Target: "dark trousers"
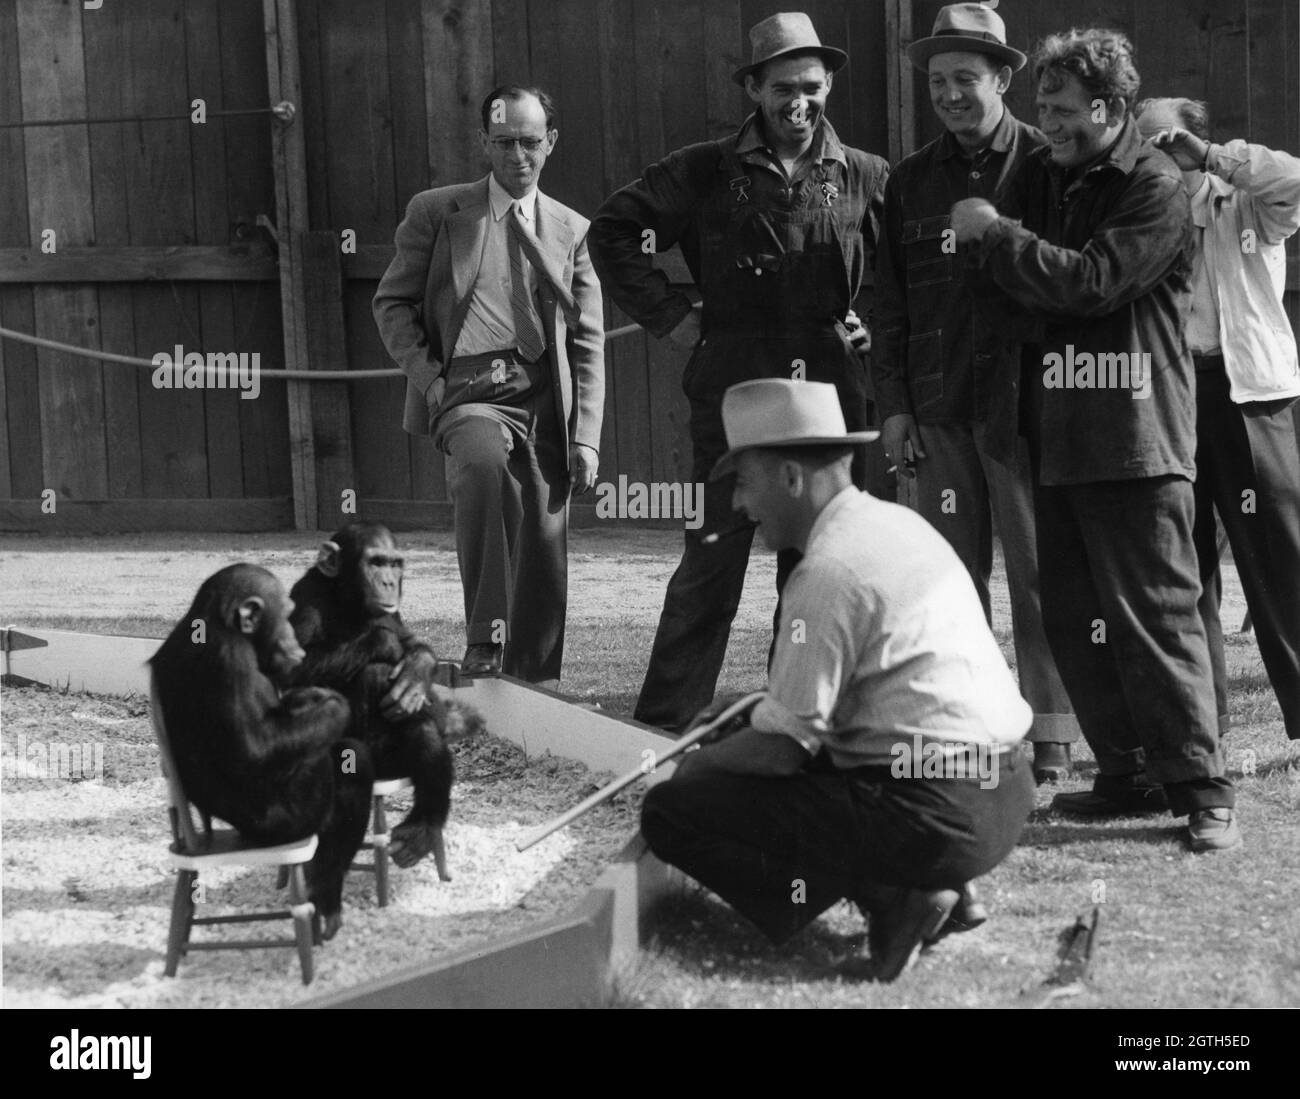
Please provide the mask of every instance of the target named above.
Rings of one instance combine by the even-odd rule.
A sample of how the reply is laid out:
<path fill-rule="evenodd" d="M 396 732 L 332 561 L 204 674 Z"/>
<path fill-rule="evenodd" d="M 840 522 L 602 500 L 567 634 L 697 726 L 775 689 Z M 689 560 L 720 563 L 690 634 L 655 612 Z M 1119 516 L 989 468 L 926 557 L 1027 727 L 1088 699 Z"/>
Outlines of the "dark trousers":
<path fill-rule="evenodd" d="M 694 353 L 684 386 L 691 406 L 692 480 L 704 486 L 703 523 L 697 530 L 685 530 L 683 557 L 670 580 L 648 666 L 634 714 L 637 720 L 669 730 L 680 730 L 713 698 L 744 584 L 754 532 L 731 506 L 735 476 L 708 482 L 709 471 L 728 448 L 721 418 L 722 391 L 694 379 L 726 364 L 731 370 L 744 361 L 751 377 L 789 377 L 791 356 L 807 347 L 808 380 L 835 382 L 848 431 L 866 428 L 870 410 L 859 382 L 863 366 L 837 335 L 808 342 L 713 336 Z M 801 556 L 793 549 L 777 554 L 777 595 Z M 857 453 L 853 465 L 854 484 L 866 485 L 866 455 Z M 711 544 L 702 542 L 711 532 L 734 531 Z M 779 622 L 779 602 L 773 620 Z"/>
<path fill-rule="evenodd" d="M 1086 739 L 1104 776 L 1126 776 L 1143 772 L 1165 786 L 1175 816 L 1199 809 L 1233 805 L 1233 791 L 1220 754 L 1208 647 L 1197 607 L 1200 589 L 1192 536 L 1194 505 L 1192 483 L 1173 475 L 1157 478 L 1036 488 L 1037 542 L 1043 616 L 1047 638 Z"/>
<path fill-rule="evenodd" d="M 1015 466 L 1008 466 L 991 457 L 985 445 L 986 431 L 984 424 L 943 423 L 917 425 L 927 457 L 916 461 L 914 481 L 900 480 L 899 502 L 910 505 L 944 536 L 966 567 L 980 597 L 988 624 L 992 627 L 990 584 L 993 561 L 993 532 L 995 520 L 1001 541 L 1011 606 L 1011 620 L 1020 692 L 1034 711 L 1028 741 L 1066 743 L 1079 740 L 1079 729 L 1066 691 L 1051 656 L 1043 631 L 1036 552 L 1032 478 L 1027 446 L 1021 443 Z"/>
<path fill-rule="evenodd" d="M 1227 673 L 1219 608 L 1220 594 L 1219 553 L 1213 512 L 1216 508 L 1231 546 L 1267 674 L 1280 705 L 1288 737 L 1300 740 L 1300 454 L 1290 400 L 1236 404 L 1230 399 L 1228 379 L 1218 358 L 1218 368 L 1197 371 L 1197 464 L 1195 541 L 1204 591 L 1199 606 L 1209 640 L 1218 714 L 1228 713 Z"/>
<path fill-rule="evenodd" d="M 652 851 L 720 896 L 776 943 L 785 941 L 842 898 L 854 898 L 873 884 L 926 889 L 957 888 L 994 868 L 1014 848 L 1035 798 L 1031 769 L 1015 750 L 1000 756 L 996 785 L 982 790 L 978 779 L 892 778 L 889 766 L 834 770 L 820 758 L 793 776 L 759 777 L 704 771 L 667 780 L 648 791 L 642 810 L 641 831 Z"/>
<path fill-rule="evenodd" d="M 567 605 L 567 526 L 569 483 L 552 390 L 549 385 L 496 411 L 502 415 L 463 415 L 440 431 L 440 444 L 446 453 L 446 477 L 453 506 L 458 558 L 463 586 L 468 644 L 505 643 L 502 671 L 531 683 L 560 678 Z"/>

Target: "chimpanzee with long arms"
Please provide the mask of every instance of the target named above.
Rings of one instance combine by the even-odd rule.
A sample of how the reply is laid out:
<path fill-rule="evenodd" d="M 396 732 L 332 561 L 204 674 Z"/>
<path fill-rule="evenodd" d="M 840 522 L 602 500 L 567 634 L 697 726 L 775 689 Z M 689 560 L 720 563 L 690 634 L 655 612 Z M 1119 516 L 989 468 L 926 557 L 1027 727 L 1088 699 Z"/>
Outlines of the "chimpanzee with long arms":
<path fill-rule="evenodd" d="M 437 661 L 430 647 L 417 639 L 400 619 L 404 562 L 389 530 L 381 524 L 355 521 L 342 528 L 321 546 L 317 562 L 290 590 L 295 607 L 289 620 L 307 655 L 297 674 L 298 682 L 337 689 L 348 699 L 352 712 L 351 734 L 369 745 L 379 778 L 408 776 L 414 787 L 414 806 L 404 822 L 393 830 L 390 853 L 398 866 L 409 867 L 432 852 L 441 878 L 449 881 L 442 832 L 449 813 L 454 768 L 447 741 L 482 731 L 482 720 L 475 711 L 456 703 L 445 704 L 432 690 Z"/>

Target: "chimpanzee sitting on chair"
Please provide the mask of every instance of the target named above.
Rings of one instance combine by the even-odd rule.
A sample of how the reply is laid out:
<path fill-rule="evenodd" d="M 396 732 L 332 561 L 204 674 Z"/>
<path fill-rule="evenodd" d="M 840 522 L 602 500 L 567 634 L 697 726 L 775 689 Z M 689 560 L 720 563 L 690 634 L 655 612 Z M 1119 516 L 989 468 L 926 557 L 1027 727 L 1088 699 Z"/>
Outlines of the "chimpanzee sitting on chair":
<path fill-rule="evenodd" d="M 324 922 L 323 938 L 332 938 L 341 924 L 341 894 L 344 877 L 365 836 L 374 774 L 368 749 L 358 740 L 347 739 L 348 705 L 338 692 L 313 686 L 280 691 L 303 656 L 289 623 L 284 588 L 272 574 L 253 564 L 236 564 L 220 570 L 202 584 L 191 606 L 150 661 L 172 755 L 185 796 L 207 817 L 216 816 L 232 825 L 249 843 L 270 845 L 299 840 L 315 832 L 319 837 L 317 852 L 307 869 L 310 896 Z"/>
<path fill-rule="evenodd" d="M 390 853 L 398 866 L 409 867 L 432 851 L 440 878 L 449 881 L 442 830 L 449 814 L 453 767 L 448 741 L 483 731 L 481 716 L 459 703 L 446 704 L 431 689 L 437 662 L 431 648 L 416 639 L 400 618 L 404 564 L 389 530 L 379 523 L 351 522 L 322 544 L 316 563 L 294 586 L 290 594 L 295 605 L 290 620 L 306 655 L 295 681 L 339 690 L 348 699 L 352 710 L 351 734 L 370 746 L 379 778 L 409 776 L 414 788 L 414 806 L 404 822 L 393 829 Z"/>

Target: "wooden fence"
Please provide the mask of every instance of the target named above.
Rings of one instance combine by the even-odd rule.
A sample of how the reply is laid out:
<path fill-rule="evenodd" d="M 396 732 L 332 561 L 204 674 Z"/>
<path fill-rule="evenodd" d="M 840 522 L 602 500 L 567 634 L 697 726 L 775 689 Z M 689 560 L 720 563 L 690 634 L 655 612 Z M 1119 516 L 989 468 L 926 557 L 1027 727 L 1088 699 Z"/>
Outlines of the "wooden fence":
<path fill-rule="evenodd" d="M 0 165 L 0 326 L 136 357 L 183 350 L 259 354 L 262 368 L 363 369 L 388 367 L 369 309 L 406 201 L 422 189 L 483 175 L 475 134 L 480 97 L 498 80 L 541 83 L 558 98 L 560 142 L 544 173 L 544 190 L 585 214 L 669 149 L 734 130 L 750 107 L 729 74 L 748 54 L 745 28 L 789 3 L 720 0 L 106 0 L 95 9 L 67 0 L 0 0 L 0 126 Z M 401 527 L 444 525 L 449 518 L 440 455 L 399 428 L 403 381 L 264 382 L 255 401 L 231 391 L 154 389 L 147 369 L 89 361 L 0 339 L 0 530 L 261 529 L 328 528 L 340 522 L 345 491 L 355 492 L 359 509 Z M 1135 38 L 1146 94 L 1193 94 L 1210 100 L 1217 137 L 1243 136 L 1300 154 L 1300 20 L 1294 0 L 1123 0 L 1076 2 L 1003 3 L 1011 43 L 1025 47 L 1043 32 L 1092 21 L 1122 27 Z M 923 81 L 901 58 L 900 45 L 927 34 L 940 4 L 934 0 L 807 0 L 823 41 L 848 49 L 852 61 L 836 81 L 827 113 L 847 142 L 894 158 L 938 134 Z M 681 351 L 639 333 L 609 342 L 601 477 L 675 482 L 690 471 Z M 1012 87 L 1012 110 L 1032 121 L 1031 90 L 1023 74 Z M 1300 327 L 1294 245 L 1288 303 Z M 288 125 L 266 111 L 284 99 L 297 109 Z M 39 120 L 129 119 L 40 128 Z M 208 120 L 191 120 L 200 98 Z M 627 319 L 610 308 L 611 328 Z M 356 251 L 340 247 L 350 230 Z"/>

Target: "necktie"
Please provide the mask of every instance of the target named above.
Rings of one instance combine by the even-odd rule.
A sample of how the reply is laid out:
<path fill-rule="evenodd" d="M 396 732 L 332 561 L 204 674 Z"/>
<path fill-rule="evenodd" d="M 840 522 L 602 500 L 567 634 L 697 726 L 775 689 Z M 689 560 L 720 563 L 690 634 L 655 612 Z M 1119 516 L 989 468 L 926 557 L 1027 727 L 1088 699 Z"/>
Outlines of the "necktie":
<path fill-rule="evenodd" d="M 509 225 L 510 231 L 517 241 L 526 257 L 538 273 L 547 283 L 555 294 L 569 325 L 576 325 L 580 318 L 581 311 L 571 291 L 565 286 L 553 260 L 544 250 L 539 239 L 520 217 L 511 217 Z"/>
<path fill-rule="evenodd" d="M 508 223 L 507 243 L 511 272 L 511 301 L 517 347 L 527 361 L 536 361 L 545 351 L 545 340 L 536 320 L 528 289 L 519 239 L 518 204 L 513 202 L 507 215 Z"/>

